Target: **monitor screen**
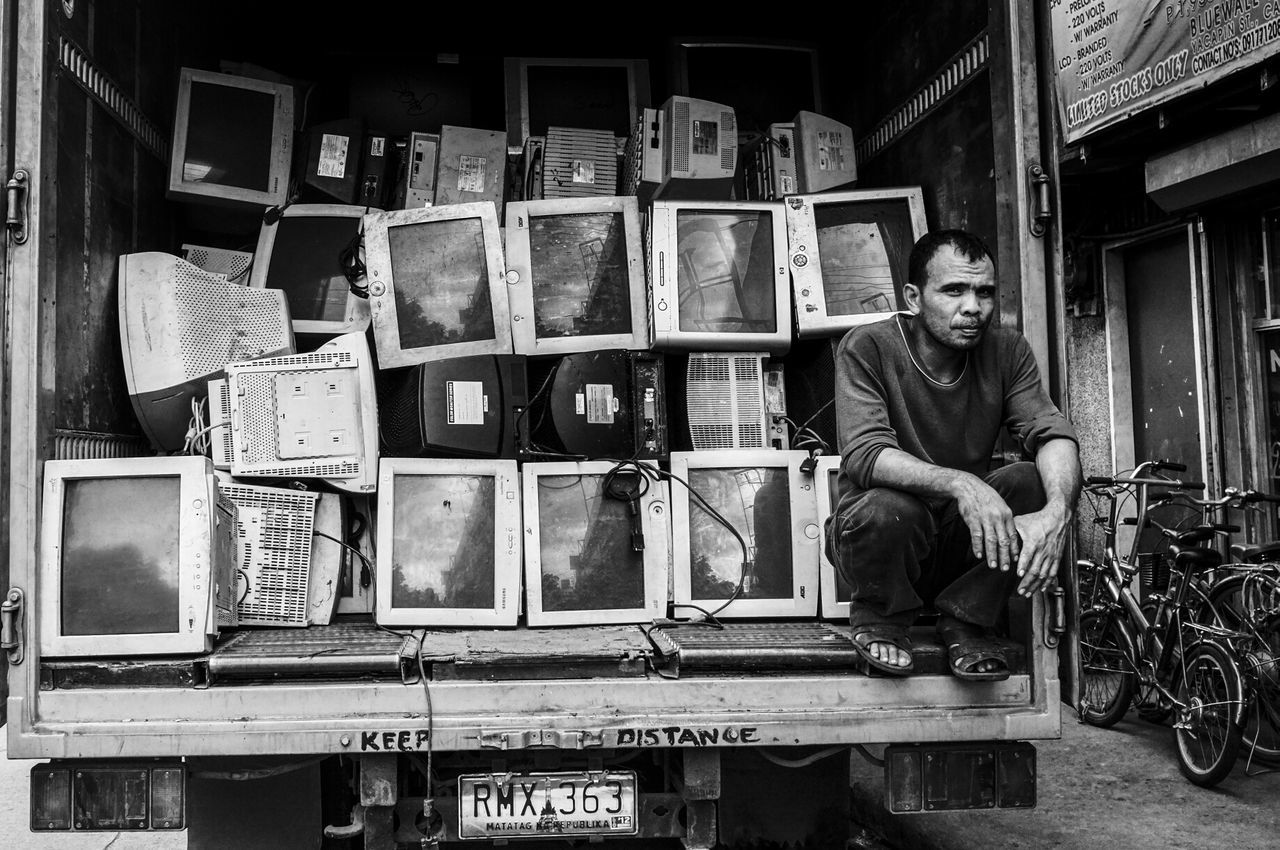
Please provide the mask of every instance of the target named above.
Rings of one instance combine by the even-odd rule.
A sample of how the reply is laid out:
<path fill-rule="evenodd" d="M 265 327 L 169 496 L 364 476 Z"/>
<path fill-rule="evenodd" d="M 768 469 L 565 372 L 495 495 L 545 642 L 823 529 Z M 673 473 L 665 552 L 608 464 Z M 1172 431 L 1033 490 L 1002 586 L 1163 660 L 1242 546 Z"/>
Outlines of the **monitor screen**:
<path fill-rule="evenodd" d="M 294 94 L 291 85 L 248 77 L 184 68 L 180 69 L 168 187 L 169 197 L 183 201 L 246 205 L 264 207 L 285 203 L 292 157 Z"/>
<path fill-rule="evenodd" d="M 905 203 L 874 202 L 846 204 L 814 204 L 814 214 L 823 284 L 823 294 L 829 315 L 880 313 L 903 309 L 902 288 L 906 281 L 908 254 L 915 241 L 910 211 Z"/>
<path fill-rule="evenodd" d="M 534 312 L 536 333 L 538 337 L 630 333 L 631 324 L 629 267 L 622 212 L 535 217 L 530 220 L 529 233 L 532 274 L 535 281 Z"/>
<path fill-rule="evenodd" d="M 758 350 L 780 355 L 788 349 L 792 338 L 790 281 L 788 276 L 786 219 L 781 202 L 749 201 L 702 202 L 661 200 L 653 201 L 648 218 L 651 334 L 653 348 L 692 350 Z"/>
<path fill-rule="evenodd" d="M 874 321 L 905 308 L 903 294 L 910 251 L 917 240 L 927 232 L 922 193 L 918 186 L 906 188 L 822 193 L 789 197 L 785 214 L 790 245 L 790 262 L 796 306 L 797 336 L 836 336 L 856 325 Z"/>
<path fill-rule="evenodd" d="M 178 632 L 179 624 L 180 477 L 176 476 L 72 479 L 66 482 L 63 506 L 60 628 L 63 635 L 83 636 Z"/>
<path fill-rule="evenodd" d="M 528 354 L 557 354 L 614 348 L 647 349 L 644 276 L 639 207 L 635 197 L 604 197 L 515 202 L 508 204 L 506 250 L 511 286 L 514 343 L 518 352 Z"/>
<path fill-rule="evenodd" d="M 235 573 L 237 566 L 236 506 L 220 492 L 211 458 L 195 455 L 49 460 L 44 465 L 37 604 L 40 654 L 48 657 L 133 656 L 205 653 L 221 628 L 236 625 Z"/>
<path fill-rule="evenodd" d="M 515 460 L 407 459 L 390 458 L 382 460 L 378 501 L 377 622 L 387 625 L 516 625 L 518 617 L 522 535 L 518 471 Z"/>
<path fill-rule="evenodd" d="M 654 523 L 664 516 L 656 485 L 648 488 L 635 471 L 617 471 L 610 489 L 605 489 L 613 462 L 527 463 L 522 467 L 525 503 L 526 551 L 525 566 L 529 625 L 623 622 L 640 622 L 658 616 L 665 609 L 667 560 L 664 527 Z M 617 495 L 635 492 L 635 505 Z"/>
<path fill-rule="evenodd" d="M 274 238 L 267 261 L 265 287 L 284 290 L 288 300 L 291 318 L 295 321 L 333 323 L 340 325 L 346 321 L 351 290 L 349 282 L 344 273 L 340 256 L 360 234 L 361 218 L 315 215 L 284 215 L 276 222 Z"/>
<path fill-rule="evenodd" d="M 184 182 L 209 183 L 261 191 L 266 190 L 271 174 L 271 158 L 275 92 L 232 87 L 212 82 L 193 81 L 191 85 L 187 143 L 182 155 L 182 178 Z"/>
<path fill-rule="evenodd" d="M 742 578 L 742 599 L 791 599 L 793 575 L 790 546 L 791 521 L 786 468 L 737 467 L 710 469 L 690 469 L 688 484 L 737 529 L 746 544 L 746 553 L 736 537 L 695 499 L 691 504 L 689 523 L 692 592 L 697 599 L 727 599 Z"/>
<path fill-rule="evenodd" d="M 671 453 L 673 550 L 675 602 L 720 611 L 725 617 L 811 616 L 817 613 L 819 539 L 812 477 L 800 469 L 809 452 L 766 449 L 727 449 Z"/>
<path fill-rule="evenodd" d="M 415 348 L 493 338 L 495 333 L 481 224 L 478 218 L 420 223 L 390 228 L 388 233 L 391 261 L 395 273 L 397 322 L 402 346 Z M 430 304 L 429 313 L 423 306 Z"/>
<path fill-rule="evenodd" d="M 724 211 L 681 210 L 677 213 L 678 243 L 679 328 L 684 331 L 771 333 L 777 330 L 773 232 L 771 225 L 772 213 L 761 211 Z"/>
<path fill-rule="evenodd" d="M 543 529 L 556 532 L 542 537 L 539 551 L 543 610 L 553 612 L 576 610 L 641 608 L 644 604 L 644 567 L 642 554 L 631 547 L 633 521 L 628 512 L 627 502 L 607 496 L 603 489 L 603 475 L 570 474 L 539 477 L 537 484 L 538 519 Z"/>
<path fill-rule="evenodd" d="M 494 569 L 495 481 L 492 476 L 464 475 L 399 475 L 393 483 L 393 544 L 391 608 L 493 608 L 495 581 Z"/>
<path fill-rule="evenodd" d="M 365 243 L 373 328 L 380 368 L 394 368 L 467 354 L 512 354 L 511 323 L 503 249 L 495 205 L 488 201 L 371 213 L 365 217 Z"/>

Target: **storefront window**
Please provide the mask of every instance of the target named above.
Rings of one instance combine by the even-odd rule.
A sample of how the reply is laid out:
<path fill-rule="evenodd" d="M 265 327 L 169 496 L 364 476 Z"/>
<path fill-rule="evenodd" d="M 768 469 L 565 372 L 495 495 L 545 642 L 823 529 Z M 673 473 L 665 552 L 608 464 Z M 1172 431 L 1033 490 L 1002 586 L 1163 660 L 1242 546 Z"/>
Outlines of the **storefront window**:
<path fill-rule="evenodd" d="M 1261 235 L 1255 231 L 1250 233 L 1250 256 L 1257 258 L 1252 270 L 1252 290 L 1255 294 L 1254 317 L 1264 321 L 1280 319 L 1280 211 L 1264 214 L 1262 222 Z"/>
<path fill-rule="evenodd" d="M 1271 329 L 1258 333 L 1260 355 L 1262 359 L 1261 370 L 1267 432 L 1266 456 L 1267 478 L 1266 489 L 1272 493 L 1280 493 L 1280 329 Z"/>

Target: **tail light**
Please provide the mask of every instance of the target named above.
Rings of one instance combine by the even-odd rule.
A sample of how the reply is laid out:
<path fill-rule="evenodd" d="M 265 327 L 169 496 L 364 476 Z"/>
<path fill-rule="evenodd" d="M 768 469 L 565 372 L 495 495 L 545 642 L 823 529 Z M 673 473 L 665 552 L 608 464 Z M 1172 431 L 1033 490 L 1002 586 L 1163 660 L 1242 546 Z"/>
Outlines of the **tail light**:
<path fill-rule="evenodd" d="M 100 831 L 177 830 L 185 828 L 185 767 L 179 762 L 76 762 L 54 762 L 37 765 L 31 770 L 31 829 L 37 831 L 59 830 Z"/>

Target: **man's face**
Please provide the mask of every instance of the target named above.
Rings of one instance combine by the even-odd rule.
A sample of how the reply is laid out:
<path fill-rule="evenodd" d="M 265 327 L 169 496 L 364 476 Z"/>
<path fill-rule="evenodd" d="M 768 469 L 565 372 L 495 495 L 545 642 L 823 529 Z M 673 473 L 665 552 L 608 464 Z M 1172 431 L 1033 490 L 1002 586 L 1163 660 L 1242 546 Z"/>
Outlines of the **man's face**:
<path fill-rule="evenodd" d="M 931 259 L 926 268 L 926 282 L 922 289 L 909 283 L 903 288 L 908 310 L 921 319 L 928 334 L 941 345 L 957 350 L 966 351 L 978 345 L 993 316 L 995 301 L 995 273 L 992 261 L 985 257 L 977 262 L 970 261 L 951 246 L 945 244 Z"/>

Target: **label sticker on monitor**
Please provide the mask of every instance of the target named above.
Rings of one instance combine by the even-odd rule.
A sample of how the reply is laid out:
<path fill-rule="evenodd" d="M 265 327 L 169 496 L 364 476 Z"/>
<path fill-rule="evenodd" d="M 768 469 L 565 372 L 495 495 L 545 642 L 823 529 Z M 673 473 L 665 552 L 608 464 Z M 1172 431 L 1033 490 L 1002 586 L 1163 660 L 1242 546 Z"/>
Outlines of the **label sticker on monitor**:
<path fill-rule="evenodd" d="M 345 173 L 349 142 L 349 138 L 343 135 L 324 133 L 322 137 L 321 147 L 317 172 L 317 176 L 324 177 L 341 178 L 345 177 Z"/>
<path fill-rule="evenodd" d="M 718 122 L 694 120 L 693 124 L 691 149 L 693 154 L 704 155 L 716 155 L 718 151 L 718 135 L 719 127 Z"/>
<path fill-rule="evenodd" d="M 482 382 L 474 381 L 447 381 L 447 423 L 453 425 L 483 425 L 487 400 L 484 395 Z"/>
<path fill-rule="evenodd" d="M 845 171 L 843 151 L 843 134 L 836 131 L 818 131 L 818 166 L 821 171 Z"/>
<path fill-rule="evenodd" d="M 485 187 L 485 174 L 487 166 L 487 158 L 467 155 L 460 155 L 459 160 L 457 186 L 457 191 L 483 192 Z"/>
<path fill-rule="evenodd" d="M 576 183 L 595 184 L 594 167 L 594 162 L 589 160 L 580 160 L 576 159 L 572 161 L 572 182 Z"/>
<path fill-rule="evenodd" d="M 612 385 L 604 384 L 585 384 L 586 404 L 586 415 L 588 424 L 613 424 L 615 420 L 614 416 L 617 406 Z"/>
<path fill-rule="evenodd" d="M 384 137 L 372 137 L 370 140 L 370 150 L 369 152 L 371 156 L 381 157 L 384 156 L 384 148 L 386 140 Z"/>

